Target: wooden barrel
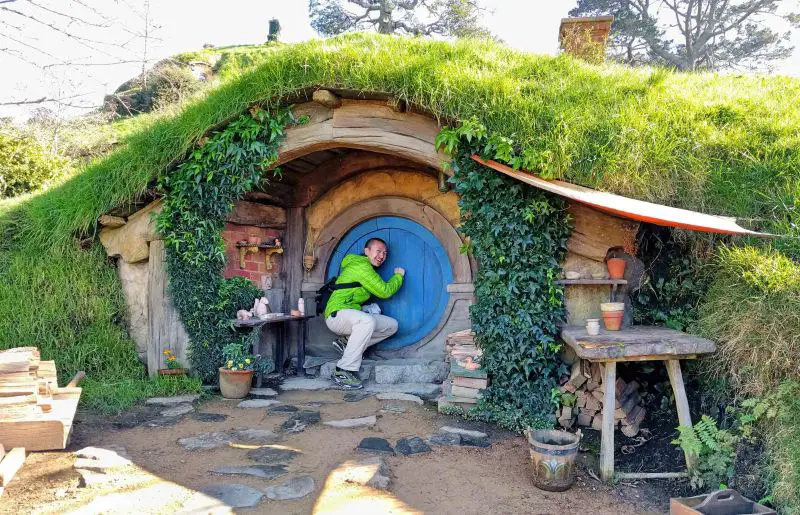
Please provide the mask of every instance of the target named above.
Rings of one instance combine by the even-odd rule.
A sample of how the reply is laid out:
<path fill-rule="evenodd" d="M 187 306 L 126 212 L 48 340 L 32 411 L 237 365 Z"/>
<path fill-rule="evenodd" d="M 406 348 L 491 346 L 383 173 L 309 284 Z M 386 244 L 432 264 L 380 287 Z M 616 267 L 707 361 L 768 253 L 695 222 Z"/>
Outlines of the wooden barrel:
<path fill-rule="evenodd" d="M 575 463 L 581 434 L 575 434 L 564 431 L 552 430 L 526 430 L 525 433 L 528 439 L 531 458 L 531 470 L 533 482 L 536 487 L 549 491 L 563 491 L 568 489 L 573 485 L 575 476 Z"/>

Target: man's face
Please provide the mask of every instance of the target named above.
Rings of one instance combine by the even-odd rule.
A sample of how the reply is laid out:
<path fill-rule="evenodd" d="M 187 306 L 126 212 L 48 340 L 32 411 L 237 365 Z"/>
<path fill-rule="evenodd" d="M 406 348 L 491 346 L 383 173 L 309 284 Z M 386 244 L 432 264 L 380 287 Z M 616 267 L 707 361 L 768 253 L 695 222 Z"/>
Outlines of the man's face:
<path fill-rule="evenodd" d="M 371 243 L 371 245 L 365 248 L 364 251 L 370 262 L 374 267 L 378 267 L 382 265 L 386 259 L 388 251 L 386 245 L 383 243 L 375 241 Z"/>

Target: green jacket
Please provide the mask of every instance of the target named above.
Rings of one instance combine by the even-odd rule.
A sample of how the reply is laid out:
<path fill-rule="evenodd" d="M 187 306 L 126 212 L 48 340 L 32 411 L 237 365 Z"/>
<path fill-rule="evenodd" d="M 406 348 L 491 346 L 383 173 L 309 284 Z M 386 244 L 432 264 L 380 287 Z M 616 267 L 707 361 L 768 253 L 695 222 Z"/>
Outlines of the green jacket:
<path fill-rule="evenodd" d="M 336 284 L 358 282 L 363 286 L 354 288 L 349 288 L 333 291 L 327 303 L 324 313 L 326 320 L 333 311 L 348 309 L 361 310 L 361 305 L 373 295 L 382 299 L 387 299 L 396 293 L 402 285 L 403 276 L 396 273 L 386 282 L 379 276 L 368 259 L 366 255 L 347 254 L 342 261 Z"/>

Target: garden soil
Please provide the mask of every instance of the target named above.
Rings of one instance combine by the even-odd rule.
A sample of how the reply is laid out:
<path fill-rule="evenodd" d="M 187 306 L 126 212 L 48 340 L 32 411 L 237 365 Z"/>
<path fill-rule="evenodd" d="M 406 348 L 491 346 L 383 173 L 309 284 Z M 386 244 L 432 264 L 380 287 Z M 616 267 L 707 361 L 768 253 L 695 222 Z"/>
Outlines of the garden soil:
<path fill-rule="evenodd" d="M 187 451 L 176 440 L 201 433 L 245 427 L 278 430 L 288 414 L 268 415 L 265 409 L 238 409 L 237 402 L 214 397 L 198 404 L 198 411 L 228 415 L 224 422 L 200 422 L 186 415 L 171 427 L 146 427 L 146 422 L 159 414 L 154 408 L 140 407 L 116 417 L 100 417 L 79 413 L 71 444 L 65 452 L 33 452 L 0 499 L 0 513 L 175 513 L 186 498 L 205 486 L 222 483 L 241 483 L 263 490 L 268 486 L 280 484 L 293 475 L 310 474 L 316 483 L 313 492 L 300 500 L 282 501 L 262 500 L 255 508 L 239 509 L 237 513 L 323 514 L 344 513 L 526 514 L 589 513 L 593 515 L 667 512 L 668 496 L 651 484 L 624 484 L 611 488 L 596 481 L 582 469 L 572 490 L 561 493 L 544 492 L 533 487 L 529 476 L 527 443 L 523 438 L 487 425 L 477 424 L 437 414 L 433 407 L 398 401 L 380 401 L 373 397 L 356 402 L 344 402 L 342 392 L 286 392 L 277 397 L 281 402 L 320 411 L 323 421 L 377 415 L 379 420 L 373 428 L 337 429 L 314 423 L 301 433 L 282 435 L 279 444 L 299 450 L 303 453 L 288 464 L 288 475 L 269 481 L 241 476 L 218 476 L 208 471 L 219 466 L 248 464 L 247 450 L 226 446 L 211 450 Z M 361 439 L 372 436 L 386 439 L 394 446 L 399 438 L 417 436 L 424 438 L 446 425 L 459 425 L 489 432 L 492 448 L 434 447 L 433 452 L 411 456 L 387 456 L 391 482 L 387 491 L 351 484 L 337 484 L 327 481 L 330 472 L 345 461 L 368 456 L 354 451 Z M 87 446 L 105 447 L 113 445 L 124 447 L 135 465 L 134 471 L 110 485 L 80 486 L 80 476 L 74 469 L 74 451 Z M 402 405 L 406 413 L 380 412 L 387 404 Z"/>

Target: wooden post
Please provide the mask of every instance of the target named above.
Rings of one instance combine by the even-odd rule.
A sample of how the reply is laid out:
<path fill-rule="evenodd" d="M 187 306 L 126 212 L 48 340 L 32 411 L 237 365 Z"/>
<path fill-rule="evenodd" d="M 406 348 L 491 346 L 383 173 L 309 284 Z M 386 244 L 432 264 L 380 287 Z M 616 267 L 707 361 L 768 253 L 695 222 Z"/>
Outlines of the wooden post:
<path fill-rule="evenodd" d="M 604 362 L 605 367 L 603 381 L 604 389 L 603 412 L 601 436 L 600 463 L 601 478 L 605 481 L 609 481 L 613 479 L 614 471 L 614 428 L 615 422 L 614 415 L 616 400 L 616 390 L 614 386 L 616 382 L 616 362 Z"/>
<path fill-rule="evenodd" d="M 303 280 L 303 254 L 305 246 L 305 209 L 301 207 L 294 207 L 287 210 L 287 226 L 284 240 L 285 244 L 282 265 L 282 269 L 285 278 L 284 309 L 287 313 L 294 309 L 301 294 L 301 287 Z M 286 329 L 288 340 L 283 342 L 288 348 L 293 344 L 297 344 L 299 350 L 299 333 L 297 324 L 287 324 L 291 326 Z M 303 363 L 298 363 L 298 371 L 302 370 Z M 307 305 L 307 311 L 312 307 Z"/>
<path fill-rule="evenodd" d="M 691 416 L 685 389 L 679 360 L 664 360 L 675 398 L 676 408 L 678 413 L 679 425 L 692 426 Z M 690 471 L 696 467 L 697 461 L 695 457 L 685 454 L 687 467 Z"/>

